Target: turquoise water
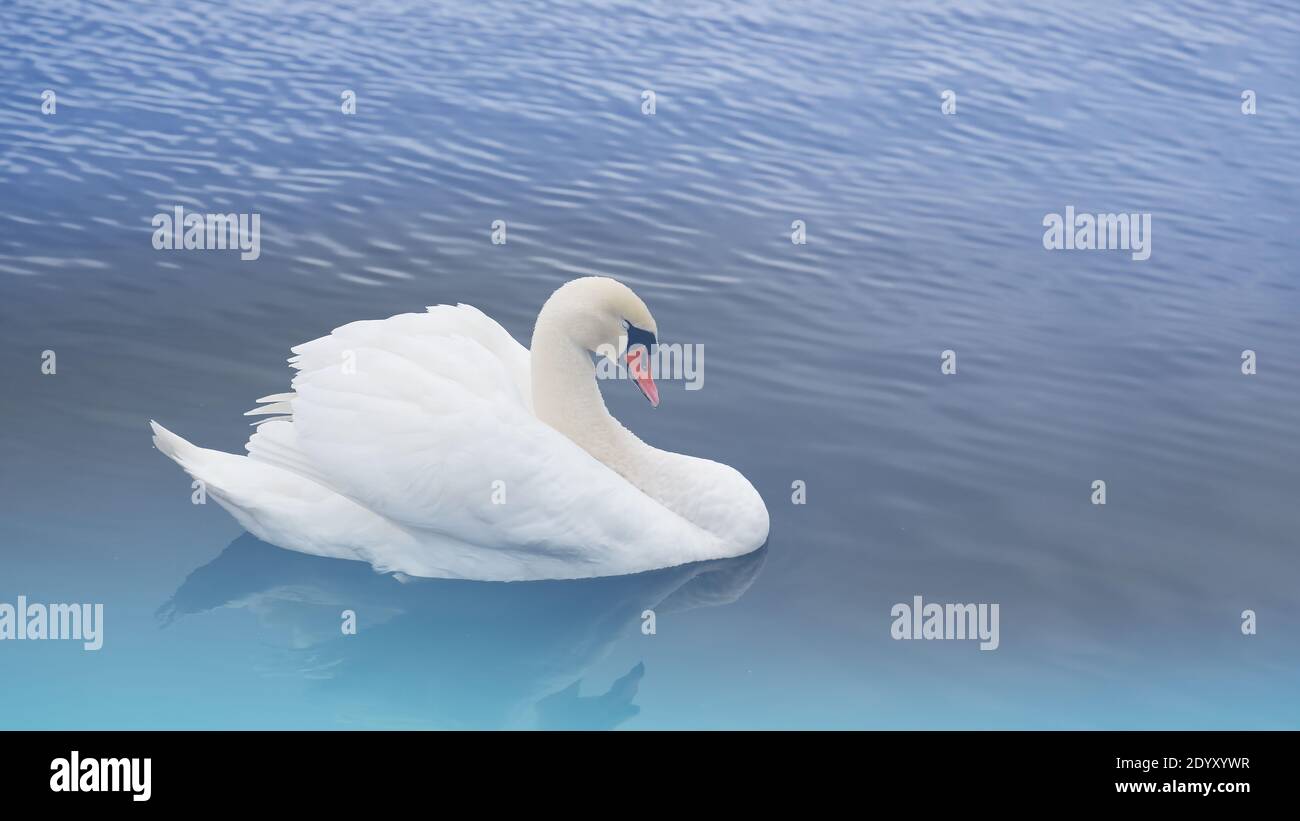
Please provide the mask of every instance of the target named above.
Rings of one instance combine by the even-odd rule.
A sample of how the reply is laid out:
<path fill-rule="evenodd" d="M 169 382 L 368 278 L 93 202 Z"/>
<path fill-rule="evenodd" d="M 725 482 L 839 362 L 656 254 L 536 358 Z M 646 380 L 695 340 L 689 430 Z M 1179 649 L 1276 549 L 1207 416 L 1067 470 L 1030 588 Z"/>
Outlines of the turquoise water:
<path fill-rule="evenodd" d="M 1300 727 L 1296 393 L 1300 373 L 1295 82 L 1300 70 L 1300 11 L 1284 3 L 1097 3 L 1073 11 L 1001 3 L 789 4 L 303 2 L 6 4 L 0 18 L 0 601 L 103 602 L 105 647 L 85 653 L 76 642 L 0 642 L 0 727 L 696 727 Z M 773 519 L 768 547 L 744 559 L 615 579 L 519 584 L 403 580 L 257 543 L 215 504 L 191 505 L 189 479 L 149 444 L 151 417 L 204 446 L 241 452 L 252 399 L 288 389 L 287 349 L 344 323 L 462 301 L 481 308 L 526 344 L 539 306 L 561 282 L 594 272 L 620 277 L 647 300 L 666 340 L 705 346 L 705 388 L 665 382 L 657 410 L 626 385 L 604 386 L 611 411 L 651 444 L 736 465 L 764 495 Z M 918 595 L 931 602 L 999 602 L 1000 646 L 890 639 L 891 608 Z M 261 214 L 261 253 L 154 251 L 150 218 L 174 208 Z M 1042 219 L 1065 210 L 1152 214 L 1152 254 L 1044 250 Z M 1257 352 L 1258 374 L 1241 374 L 1242 350 Z M 357 635 L 341 634 L 343 609 L 358 614 Z M 1090 504 L 1095 479 L 1107 481 L 1107 505 Z M 957 352 L 957 374 L 939 372 L 943 350 Z M 1258 634 L 1241 634 L 1244 609 L 1258 614 Z M 505 246 L 489 240 L 496 219 L 510 226 Z M 1256 92 L 1257 114 L 1242 114 L 1242 90 Z M 342 91 L 356 92 L 356 114 L 340 112 Z M 43 351 L 57 353 L 57 374 L 41 373 Z M 41 114 L 42 91 L 56 92 L 56 112 Z M 956 114 L 941 113 L 943 91 L 956 92 Z M 791 243 L 793 221 L 805 222 L 807 244 Z M 792 504 L 793 482 L 806 482 L 807 504 Z M 656 92 L 654 116 L 641 113 L 644 90 Z M 656 611 L 655 634 L 641 632 L 645 609 Z"/>

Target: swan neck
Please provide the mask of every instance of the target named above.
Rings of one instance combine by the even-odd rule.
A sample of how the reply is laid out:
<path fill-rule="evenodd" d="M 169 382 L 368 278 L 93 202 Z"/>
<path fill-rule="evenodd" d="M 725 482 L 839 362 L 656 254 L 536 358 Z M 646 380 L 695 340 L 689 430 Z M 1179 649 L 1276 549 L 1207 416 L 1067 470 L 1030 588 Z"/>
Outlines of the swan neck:
<path fill-rule="evenodd" d="M 531 352 L 531 381 L 534 411 L 538 418 L 573 441 L 597 459 L 633 482 L 637 457 L 644 445 L 609 413 L 599 389 L 593 360 L 588 350 L 570 336 L 562 321 L 562 312 L 548 311 L 549 303 L 540 315 L 534 333 Z"/>

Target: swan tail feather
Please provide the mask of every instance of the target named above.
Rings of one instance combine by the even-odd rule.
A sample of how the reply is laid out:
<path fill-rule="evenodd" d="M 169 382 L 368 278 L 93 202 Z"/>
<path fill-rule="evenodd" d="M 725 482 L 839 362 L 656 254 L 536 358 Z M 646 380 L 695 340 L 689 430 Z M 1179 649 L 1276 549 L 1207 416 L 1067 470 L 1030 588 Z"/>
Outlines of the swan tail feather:
<path fill-rule="evenodd" d="M 375 554 L 365 545 L 382 544 L 405 550 L 412 549 L 412 536 L 390 521 L 304 476 L 259 459 L 198 447 L 151 420 L 154 445 L 202 484 L 207 494 L 229 512 L 241 525 L 262 540 L 281 547 L 315 555 L 366 561 L 383 573 L 390 569 L 387 558 Z M 443 569 L 432 567 L 426 575 L 446 575 Z"/>
<path fill-rule="evenodd" d="M 153 442 L 157 449 L 173 460 L 193 478 L 203 483 L 206 492 L 229 509 L 229 503 L 241 508 L 254 507 L 260 477 L 254 474 L 246 457 L 196 446 L 152 420 L 150 424 L 153 431 Z"/>
<path fill-rule="evenodd" d="M 192 473 L 191 467 L 203 449 L 196 446 L 165 428 L 155 421 L 150 420 L 150 425 L 153 432 L 152 440 L 156 448 L 174 461 L 187 471 Z"/>

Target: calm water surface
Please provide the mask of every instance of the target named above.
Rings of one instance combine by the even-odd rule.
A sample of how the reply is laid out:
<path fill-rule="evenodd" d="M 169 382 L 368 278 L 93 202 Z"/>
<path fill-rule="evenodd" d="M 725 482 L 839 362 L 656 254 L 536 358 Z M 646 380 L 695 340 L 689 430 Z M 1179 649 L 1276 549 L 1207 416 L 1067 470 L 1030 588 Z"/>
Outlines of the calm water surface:
<path fill-rule="evenodd" d="M 1297 261 L 1300 10 L 1287 2 L 1089 3 L 1082 12 L 1009 3 L 789 4 L 306 2 L 131 2 L 7 3 L 0 19 L 0 598 L 106 604 L 105 649 L 91 654 L 68 642 L 0 642 L 0 727 L 1079 727 L 1300 727 L 1300 615 Z M 241 452 L 251 399 L 288 388 L 287 348 L 345 323 L 454 301 L 476 304 L 526 344 L 539 305 L 562 281 L 595 272 L 622 278 L 648 301 L 664 339 L 705 345 L 705 389 L 666 383 L 658 410 L 621 383 L 605 386 L 610 409 L 651 444 L 732 463 L 753 480 L 773 514 L 769 546 L 746 558 L 614 579 L 505 585 L 380 577 L 366 566 L 297 555 L 254 540 L 216 505 L 192 506 L 188 478 L 149 444 L 150 417 L 208 447 Z M 934 602 L 1000 602 L 1002 646 L 890 640 L 890 608 L 919 594 Z M 179 204 L 196 211 L 261 213 L 262 256 L 153 250 L 150 218 Z M 1042 218 L 1065 209 L 1153 214 L 1153 257 L 1043 250 Z M 340 636 L 340 610 L 358 612 L 359 635 Z M 942 350 L 958 351 L 958 375 L 939 374 Z M 1105 507 L 1088 503 L 1094 478 L 1109 483 Z M 1240 612 L 1258 612 L 1258 636 L 1241 635 Z M 1242 376 L 1240 353 L 1256 350 L 1260 373 Z M 939 113 L 942 90 L 957 91 L 957 115 Z M 356 91 L 356 115 L 339 113 L 341 90 Z M 657 611 L 657 634 L 640 633 L 642 610 Z M 508 244 L 488 240 L 495 219 L 508 222 Z M 1245 88 L 1257 92 L 1258 115 L 1240 113 Z M 57 114 L 39 113 L 43 90 L 57 92 Z M 792 221 L 806 221 L 808 244 L 790 243 Z M 40 374 L 45 349 L 57 352 L 57 375 Z M 655 116 L 640 113 L 644 89 L 657 92 Z M 807 505 L 791 504 L 793 481 L 807 483 Z"/>

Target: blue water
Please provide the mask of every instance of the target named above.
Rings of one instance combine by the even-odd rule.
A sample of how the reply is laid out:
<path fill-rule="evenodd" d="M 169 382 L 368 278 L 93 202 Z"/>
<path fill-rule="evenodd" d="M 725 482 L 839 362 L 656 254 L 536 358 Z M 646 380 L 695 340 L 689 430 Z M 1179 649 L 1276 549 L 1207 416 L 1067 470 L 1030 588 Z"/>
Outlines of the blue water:
<path fill-rule="evenodd" d="M 1300 614 L 1297 260 L 1300 9 L 1288 3 L 813 3 L 222 2 L 5 3 L 0 24 L 0 601 L 103 602 L 106 645 L 92 653 L 71 642 L 0 642 L 0 728 L 343 727 L 832 727 L 895 728 L 1300 727 Z M 651 305 L 664 339 L 705 345 L 705 388 L 665 382 L 658 410 L 624 384 L 604 386 L 610 410 L 650 443 L 736 465 L 764 495 L 773 519 L 768 547 L 743 559 L 612 579 L 503 585 L 379 577 L 366 566 L 291 553 L 251 538 L 215 504 L 191 505 L 189 479 L 149 444 L 151 417 L 205 446 L 241 453 L 252 399 L 288 389 L 287 348 L 346 323 L 454 301 L 476 304 L 526 344 L 537 309 L 559 283 L 594 272 L 625 280 Z M 150 219 L 174 208 L 261 214 L 262 257 L 243 263 L 236 252 L 154 251 Z M 890 607 L 917 594 L 932 602 L 999 602 L 1000 646 L 890 639 Z M 1071 204 L 1081 211 L 1152 213 L 1152 253 L 1044 251 L 1042 218 Z M 358 635 L 341 635 L 341 610 L 357 611 Z M 957 351 L 958 373 L 940 374 L 940 351 Z M 1258 374 L 1241 374 L 1242 350 L 1257 351 Z M 1090 504 L 1093 480 L 1107 481 L 1107 505 Z M 1242 610 L 1257 612 L 1258 634 L 1242 635 Z M 1241 113 L 1242 90 L 1257 93 L 1257 115 Z M 57 374 L 41 374 L 42 351 L 57 352 Z M 655 635 L 641 633 L 643 609 L 657 611 Z M 340 113 L 342 90 L 356 92 L 356 114 Z M 496 219 L 509 225 L 505 246 L 489 240 Z M 790 242 L 793 220 L 806 222 L 807 244 Z M 946 89 L 957 92 L 956 114 L 939 110 Z M 57 93 L 55 114 L 40 113 L 44 90 Z M 641 113 L 643 90 L 656 92 L 655 115 Z M 806 482 L 807 504 L 792 504 L 794 481 Z"/>

